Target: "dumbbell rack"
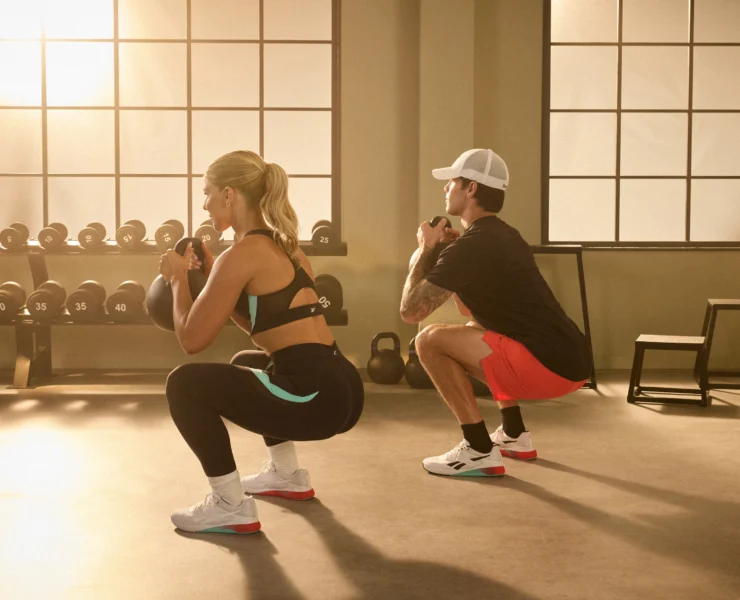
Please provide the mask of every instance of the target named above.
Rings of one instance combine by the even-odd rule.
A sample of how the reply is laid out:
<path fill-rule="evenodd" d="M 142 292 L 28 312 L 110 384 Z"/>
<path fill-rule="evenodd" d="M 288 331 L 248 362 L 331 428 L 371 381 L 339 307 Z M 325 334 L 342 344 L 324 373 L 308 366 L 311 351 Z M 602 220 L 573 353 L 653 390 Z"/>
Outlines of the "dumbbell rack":
<path fill-rule="evenodd" d="M 35 322 L 25 308 L 14 322 L 9 324 L 15 326 L 16 334 L 16 360 L 12 388 L 25 389 L 36 387 L 33 382 L 39 383 L 52 376 L 52 350 L 51 327 L 56 326 L 84 325 L 88 326 L 111 325 L 138 325 L 155 326 L 147 314 L 127 322 L 118 322 L 111 320 L 103 320 L 87 323 L 73 322 L 65 308 L 61 315 L 47 322 Z M 122 250 L 115 242 L 107 241 L 94 248 L 84 249 L 77 242 L 71 241 L 52 251 L 47 251 L 41 248 L 37 241 L 29 241 L 23 249 L 11 251 L 0 248 L 0 256 L 26 254 L 33 281 L 33 288 L 36 289 L 49 278 L 46 262 L 46 255 L 155 255 L 161 253 L 154 242 L 143 242 L 133 250 Z M 347 245 L 343 242 L 329 246 L 319 246 L 309 243 L 301 243 L 301 248 L 307 256 L 347 256 Z M 348 322 L 348 310 L 344 309 L 335 315 L 324 315 L 329 326 L 346 326 Z M 214 254 L 219 254 L 228 248 L 234 242 L 223 241 Z M 234 324 L 229 320 L 228 325 Z"/>

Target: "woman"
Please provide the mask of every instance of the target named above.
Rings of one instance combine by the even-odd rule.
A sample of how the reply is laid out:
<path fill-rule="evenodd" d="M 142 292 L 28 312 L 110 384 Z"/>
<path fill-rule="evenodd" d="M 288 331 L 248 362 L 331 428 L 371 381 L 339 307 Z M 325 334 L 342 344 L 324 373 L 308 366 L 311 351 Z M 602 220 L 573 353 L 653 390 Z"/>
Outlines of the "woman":
<path fill-rule="evenodd" d="M 249 533 L 260 530 L 255 501 L 243 492 L 307 499 L 314 495 L 306 469 L 300 469 L 293 441 L 325 439 L 351 429 L 359 419 L 364 403 L 363 385 L 357 370 L 339 351 L 322 313 L 313 284 L 313 269 L 299 246 L 297 217 L 288 199 L 288 176 L 279 165 L 266 163 L 253 151 L 233 151 L 211 163 L 204 178 L 205 206 L 217 231 L 233 228 L 236 243 L 214 261 L 209 252 L 204 259 L 207 285 L 193 303 L 189 294 L 187 270 L 201 267 L 189 246 L 184 257 L 171 250 L 161 257 L 160 272 L 172 285 L 175 331 L 181 347 L 190 355 L 208 348 L 229 318 L 251 335 L 255 344 L 266 352 L 246 351 L 235 355 L 230 364 L 196 363 L 181 365 L 168 375 L 166 389 L 171 415 L 182 436 L 199 459 L 213 491 L 203 501 L 172 514 L 172 522 L 183 531 L 200 532 Z M 260 473 L 240 479 L 223 418 L 264 437 L 270 458 Z"/>

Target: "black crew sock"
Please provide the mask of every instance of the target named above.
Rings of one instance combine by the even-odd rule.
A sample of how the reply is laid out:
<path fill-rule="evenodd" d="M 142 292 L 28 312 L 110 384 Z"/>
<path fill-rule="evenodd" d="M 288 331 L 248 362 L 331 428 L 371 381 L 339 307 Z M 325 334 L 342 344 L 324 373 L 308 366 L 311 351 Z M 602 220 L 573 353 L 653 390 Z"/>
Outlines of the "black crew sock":
<path fill-rule="evenodd" d="M 522 433 L 526 431 L 522 418 L 519 405 L 501 409 L 503 430 L 506 435 L 513 438 L 518 438 Z"/>
<path fill-rule="evenodd" d="M 286 441 L 281 439 L 269 437 L 267 436 L 263 436 L 264 441 L 267 447 L 269 447 L 277 445 L 282 443 Z"/>
<path fill-rule="evenodd" d="M 489 433 L 485 425 L 484 421 L 472 424 L 465 424 L 461 425 L 464 437 L 468 442 L 473 450 L 475 450 L 480 453 L 489 453 L 493 447 L 493 443 L 489 437 Z"/>

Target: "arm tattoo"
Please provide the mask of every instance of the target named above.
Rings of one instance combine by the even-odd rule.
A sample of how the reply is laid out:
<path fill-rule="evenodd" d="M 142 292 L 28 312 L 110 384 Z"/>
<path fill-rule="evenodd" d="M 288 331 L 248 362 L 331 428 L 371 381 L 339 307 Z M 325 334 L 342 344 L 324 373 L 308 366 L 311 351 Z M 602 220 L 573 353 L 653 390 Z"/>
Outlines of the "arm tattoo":
<path fill-rule="evenodd" d="M 411 269 L 406 281 L 401 302 L 401 314 L 417 322 L 421 321 L 432 313 L 452 296 L 452 292 L 448 291 L 425 280 L 424 278 L 433 266 L 434 253 L 432 249 L 425 249 L 421 251 Z"/>

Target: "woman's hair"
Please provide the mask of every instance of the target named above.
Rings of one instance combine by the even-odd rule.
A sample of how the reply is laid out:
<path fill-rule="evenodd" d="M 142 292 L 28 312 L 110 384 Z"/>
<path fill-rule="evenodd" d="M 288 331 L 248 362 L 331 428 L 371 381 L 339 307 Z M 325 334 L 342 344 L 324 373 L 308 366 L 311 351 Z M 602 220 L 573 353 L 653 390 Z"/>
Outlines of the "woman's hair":
<path fill-rule="evenodd" d="M 283 168 L 274 163 L 266 163 L 257 153 L 250 151 L 234 151 L 219 157 L 209 165 L 206 174 L 207 179 L 220 189 L 230 187 L 240 192 L 246 198 L 248 205 L 258 207 L 267 223 L 274 229 L 274 242 L 293 259 L 299 247 L 298 232 L 298 218 L 288 198 L 288 177 Z"/>

